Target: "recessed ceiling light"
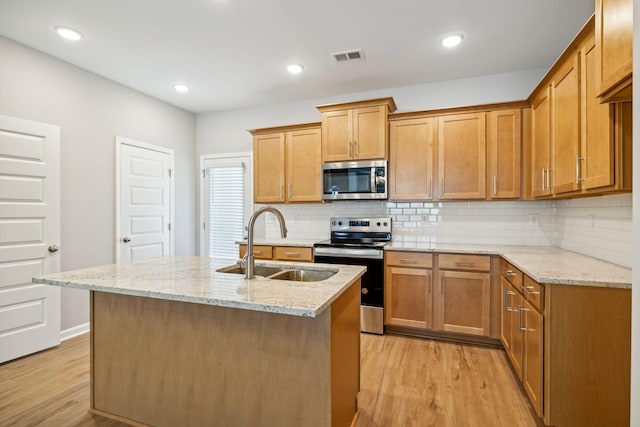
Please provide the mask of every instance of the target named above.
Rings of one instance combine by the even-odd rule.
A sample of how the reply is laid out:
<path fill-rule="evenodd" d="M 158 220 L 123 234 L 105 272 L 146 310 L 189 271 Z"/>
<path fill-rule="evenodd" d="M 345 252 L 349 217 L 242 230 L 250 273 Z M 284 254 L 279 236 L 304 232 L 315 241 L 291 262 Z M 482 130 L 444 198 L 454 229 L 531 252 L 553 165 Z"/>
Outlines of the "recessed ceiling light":
<path fill-rule="evenodd" d="M 184 84 L 174 84 L 174 86 L 173 86 L 176 91 L 183 93 L 189 92 L 190 91 L 190 87 L 188 85 Z"/>
<path fill-rule="evenodd" d="M 81 33 L 73 29 L 66 27 L 58 26 L 54 27 L 54 28 L 57 34 L 62 37 L 68 40 L 75 41 L 81 40 L 83 37 Z"/>
<path fill-rule="evenodd" d="M 444 37 L 440 40 L 441 45 L 448 48 L 454 47 L 461 43 L 463 39 L 463 35 L 461 34 L 454 34 Z"/>
<path fill-rule="evenodd" d="M 292 74 L 297 74 L 303 71 L 304 67 L 303 65 L 297 64 L 292 64 L 287 66 L 287 71 Z"/>

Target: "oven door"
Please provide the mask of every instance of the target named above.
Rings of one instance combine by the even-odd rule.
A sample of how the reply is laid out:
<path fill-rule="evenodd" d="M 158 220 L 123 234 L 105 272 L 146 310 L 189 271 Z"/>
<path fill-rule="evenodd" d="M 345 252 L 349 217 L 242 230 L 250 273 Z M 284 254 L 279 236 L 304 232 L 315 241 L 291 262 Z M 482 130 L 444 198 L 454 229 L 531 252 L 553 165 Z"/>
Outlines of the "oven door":
<path fill-rule="evenodd" d="M 335 264 L 358 265 L 364 266 L 368 269 L 361 278 L 361 331 L 371 333 L 382 334 L 384 329 L 383 325 L 384 319 L 384 313 L 383 309 L 384 301 L 384 268 L 383 251 L 378 249 L 359 249 L 325 248 L 316 247 L 314 250 L 314 263 L 320 263 Z"/>

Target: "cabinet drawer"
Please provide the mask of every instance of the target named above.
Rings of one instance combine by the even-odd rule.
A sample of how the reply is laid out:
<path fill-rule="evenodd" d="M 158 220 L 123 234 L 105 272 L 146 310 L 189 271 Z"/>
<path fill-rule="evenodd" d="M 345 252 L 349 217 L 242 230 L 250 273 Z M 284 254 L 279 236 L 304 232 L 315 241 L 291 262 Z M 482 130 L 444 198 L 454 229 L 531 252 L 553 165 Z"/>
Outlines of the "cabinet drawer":
<path fill-rule="evenodd" d="M 413 267 L 431 268 L 433 263 L 433 256 L 431 253 L 409 252 L 385 251 L 385 257 L 386 265 Z"/>
<path fill-rule="evenodd" d="M 521 288 L 526 300 L 530 302 L 536 309 L 542 312 L 544 308 L 544 286 L 538 283 L 532 279 L 525 275 L 524 278 L 524 282 Z"/>
<path fill-rule="evenodd" d="M 313 255 L 312 248 L 304 247 L 275 246 L 274 251 L 274 259 L 277 260 L 305 261 L 310 262 L 313 260 Z"/>
<path fill-rule="evenodd" d="M 521 292 L 521 288 L 523 281 L 523 273 L 518 269 L 508 262 L 502 258 L 501 263 L 501 270 L 500 275 L 503 277 L 517 289 Z"/>
<path fill-rule="evenodd" d="M 254 245 L 253 249 L 254 255 L 256 259 L 271 260 L 272 258 L 273 250 L 272 246 L 264 245 Z M 246 253 L 247 249 L 247 245 L 240 245 L 240 258 L 244 257 Z"/>
<path fill-rule="evenodd" d="M 490 256 L 481 255 L 446 254 L 445 254 L 439 254 L 439 268 L 442 269 L 466 270 L 475 271 L 490 271 Z"/>

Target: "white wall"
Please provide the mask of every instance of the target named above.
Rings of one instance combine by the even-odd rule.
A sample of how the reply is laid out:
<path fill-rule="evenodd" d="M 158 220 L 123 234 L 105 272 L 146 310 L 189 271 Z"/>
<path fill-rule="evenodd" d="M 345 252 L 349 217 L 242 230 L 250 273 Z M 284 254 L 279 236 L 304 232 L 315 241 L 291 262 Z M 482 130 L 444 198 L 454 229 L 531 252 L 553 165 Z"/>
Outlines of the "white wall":
<path fill-rule="evenodd" d="M 251 129 L 308 122 L 318 122 L 322 119 L 316 106 L 325 104 L 393 96 L 398 108 L 397 112 L 412 111 L 513 101 L 526 99 L 545 73 L 545 68 L 515 72 L 418 85 L 347 94 L 335 97 L 311 99 L 299 102 L 223 112 L 199 114 L 197 118 L 197 154 L 211 154 L 246 151 L 252 151 L 252 137 L 246 130 Z"/>
<path fill-rule="evenodd" d="M 174 149 L 176 170 L 175 254 L 191 255 L 195 253 L 196 160 L 195 149 L 195 115 L 187 112 L 14 42 L 0 36 L 0 114 L 58 125 L 61 130 L 61 194 L 62 234 L 60 243 L 63 270 L 92 266 L 114 262 L 115 198 L 115 136 L 121 136 Z M 62 330 L 89 322 L 88 292 L 79 290 L 62 289 Z"/>

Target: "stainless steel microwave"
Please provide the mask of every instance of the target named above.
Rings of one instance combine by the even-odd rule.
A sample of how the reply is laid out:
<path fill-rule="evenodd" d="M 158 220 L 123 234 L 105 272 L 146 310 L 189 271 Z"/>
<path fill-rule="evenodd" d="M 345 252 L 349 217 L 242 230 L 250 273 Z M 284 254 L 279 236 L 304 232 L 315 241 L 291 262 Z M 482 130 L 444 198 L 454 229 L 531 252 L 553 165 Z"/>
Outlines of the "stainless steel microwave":
<path fill-rule="evenodd" d="M 323 199 L 328 201 L 333 200 L 358 200 L 387 199 L 387 161 L 383 160 L 374 160 L 372 161 L 360 161 L 328 163 L 323 163 Z"/>

